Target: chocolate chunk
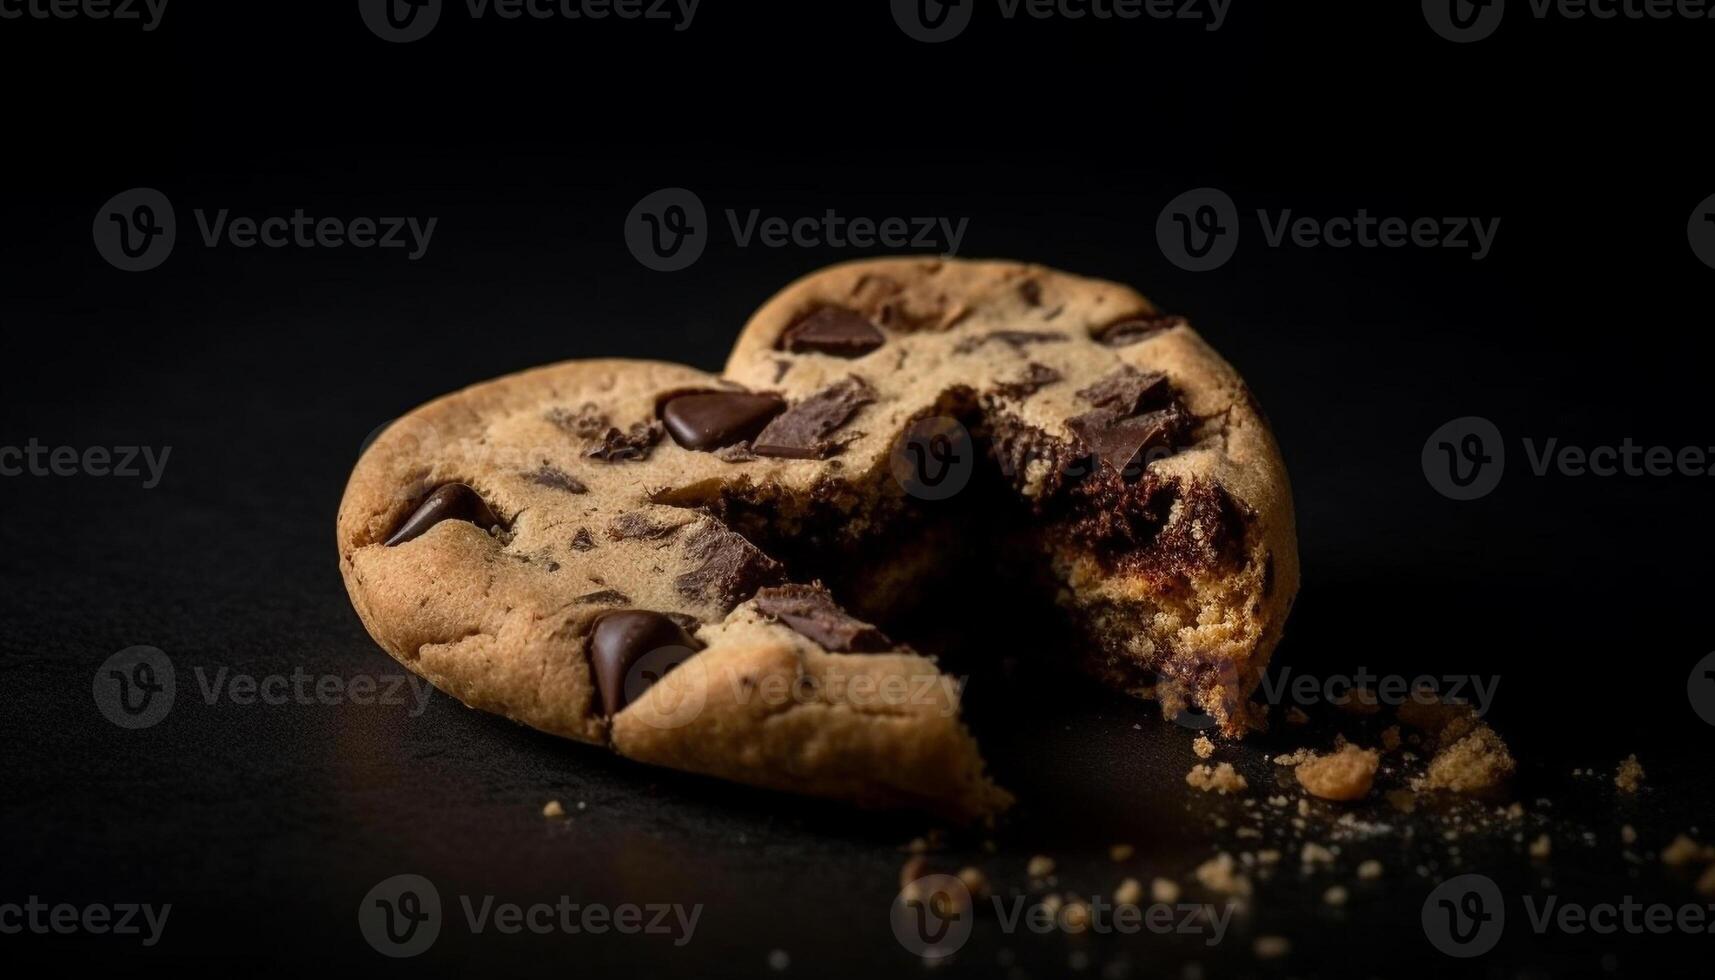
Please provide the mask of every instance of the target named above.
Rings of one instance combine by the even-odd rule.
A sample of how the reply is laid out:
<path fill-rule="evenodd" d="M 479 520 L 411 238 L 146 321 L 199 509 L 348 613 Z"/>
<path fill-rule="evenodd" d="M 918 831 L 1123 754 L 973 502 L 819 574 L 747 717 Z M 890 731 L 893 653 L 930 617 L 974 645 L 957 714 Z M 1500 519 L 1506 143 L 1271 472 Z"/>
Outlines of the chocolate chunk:
<path fill-rule="evenodd" d="M 777 386 L 793 366 L 795 362 L 783 359 L 777 359 L 773 362 L 775 366 L 775 375 L 773 381 Z"/>
<path fill-rule="evenodd" d="M 436 524 L 446 520 L 467 521 L 486 531 L 500 523 L 493 512 L 474 489 L 463 483 L 450 483 L 437 488 L 403 521 L 385 542 L 385 546 L 390 547 L 410 541 L 420 536 Z"/>
<path fill-rule="evenodd" d="M 996 386 L 996 392 L 1013 399 L 1020 400 L 1028 397 L 1047 385 L 1062 380 L 1062 376 L 1057 370 L 1032 361 L 1027 367 L 1024 376 L 1016 380 L 1002 383 Z"/>
<path fill-rule="evenodd" d="M 712 600 L 728 611 L 763 586 L 778 582 L 783 577 L 784 567 L 762 552 L 741 535 L 721 526 L 711 524 L 689 537 L 685 544 L 685 554 L 698 565 L 691 571 L 678 576 L 674 583 L 679 592 L 691 598 Z"/>
<path fill-rule="evenodd" d="M 1036 280 L 1026 280 L 1019 285 L 1018 289 L 1021 297 L 1028 306 L 1035 307 L 1041 304 L 1041 286 Z"/>
<path fill-rule="evenodd" d="M 1137 343 L 1157 334 L 1186 323 L 1183 317 L 1171 315 L 1146 315 L 1124 319 L 1099 330 L 1095 336 L 1099 343 L 1112 347 L 1122 347 Z"/>
<path fill-rule="evenodd" d="M 629 512 L 620 515 L 612 521 L 606 533 L 611 540 L 653 540 L 669 537 L 690 521 L 676 523 L 658 522 L 639 512 Z"/>
<path fill-rule="evenodd" d="M 674 618 L 655 612 L 640 610 L 623 610 L 603 614 L 596 622 L 590 641 L 590 658 L 606 716 L 611 717 L 642 694 L 670 670 L 703 648 Z"/>
<path fill-rule="evenodd" d="M 612 589 L 605 589 L 578 596 L 573 601 L 577 603 L 586 604 L 623 606 L 631 604 L 630 598 L 623 593 Z"/>
<path fill-rule="evenodd" d="M 609 426 L 607 416 L 599 411 L 599 406 L 592 402 L 586 402 L 575 411 L 562 407 L 554 408 L 547 413 L 548 421 L 580 438 L 591 439 L 599 437 Z"/>
<path fill-rule="evenodd" d="M 1128 366 L 1075 393 L 1078 397 L 1093 405 L 1111 410 L 1123 416 L 1135 415 L 1145 410 L 1166 407 L 1172 400 L 1172 390 L 1166 374 L 1158 372 L 1140 372 Z"/>
<path fill-rule="evenodd" d="M 663 432 L 660 423 L 639 423 L 632 426 L 627 433 L 609 426 L 602 438 L 602 444 L 591 449 L 586 453 L 587 457 L 611 462 L 646 459 L 654 446 L 661 439 Z"/>
<path fill-rule="evenodd" d="M 759 612 L 782 621 L 794 630 L 830 651 L 843 652 L 874 652 L 894 649 L 894 643 L 875 627 L 850 616 L 834 602 L 827 591 L 813 586 L 792 584 L 778 587 L 761 589 L 756 595 L 755 605 Z"/>
<path fill-rule="evenodd" d="M 569 544 L 571 548 L 578 551 L 588 551 L 593 549 L 597 546 L 595 541 L 587 527 L 580 527 Z"/>
<path fill-rule="evenodd" d="M 827 457 L 833 448 L 827 437 L 849 421 L 860 408 L 875 401 L 875 391 L 861 378 L 852 376 L 803 400 L 772 420 L 754 441 L 752 448 L 757 455 L 799 459 L 818 459 Z"/>
<path fill-rule="evenodd" d="M 841 307 L 823 307 L 800 319 L 784 332 L 781 339 L 781 348 L 793 353 L 816 352 L 844 358 L 857 358 L 872 352 L 885 344 L 885 335 L 861 313 Z"/>
<path fill-rule="evenodd" d="M 1111 409 L 1101 409 L 1068 419 L 1067 424 L 1096 456 L 1127 481 L 1135 480 L 1148 464 L 1152 450 L 1170 449 L 1187 427 L 1188 421 L 1182 411 L 1174 407 L 1134 417 L 1125 417 Z"/>
<path fill-rule="evenodd" d="M 530 481 L 542 486 L 575 494 L 587 493 L 587 488 L 583 483 L 557 467 L 544 463 L 539 469 L 529 475 Z"/>
<path fill-rule="evenodd" d="M 1069 338 L 1065 334 L 1054 332 L 1010 330 L 999 330 L 984 334 L 965 338 L 957 343 L 952 350 L 959 354 L 969 354 L 990 342 L 1004 343 L 1018 353 L 1022 354 L 1025 347 L 1034 344 L 1066 342 Z"/>
<path fill-rule="evenodd" d="M 681 447 L 692 450 L 709 451 L 753 438 L 777 415 L 785 409 L 785 400 L 775 395 L 738 392 L 698 392 L 680 395 L 669 400 L 662 409 L 662 417 L 668 432 Z"/>

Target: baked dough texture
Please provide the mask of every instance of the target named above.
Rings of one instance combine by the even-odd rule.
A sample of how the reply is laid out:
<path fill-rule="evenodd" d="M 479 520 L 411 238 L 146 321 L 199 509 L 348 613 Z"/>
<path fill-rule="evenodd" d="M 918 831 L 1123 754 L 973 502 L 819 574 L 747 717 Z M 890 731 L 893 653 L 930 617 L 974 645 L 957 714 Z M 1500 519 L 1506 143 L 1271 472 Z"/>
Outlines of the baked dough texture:
<path fill-rule="evenodd" d="M 421 406 L 383 431 L 355 466 L 338 512 L 339 562 L 351 600 L 371 636 L 395 658 L 465 704 L 641 761 L 754 785 L 875 805 L 921 807 L 959 820 L 989 816 L 1008 806 L 960 717 L 961 684 L 934 660 L 887 636 L 896 616 L 980 543 L 1065 618 L 1072 660 L 1113 686 L 1162 699 L 1164 712 L 1199 711 L 1231 736 L 1252 723 L 1248 700 L 1280 635 L 1299 582 L 1288 478 L 1268 426 L 1241 378 L 1181 317 L 1165 316 L 1130 288 L 1017 262 L 905 258 L 851 261 L 808 275 L 771 298 L 743 328 L 722 375 L 651 360 L 566 361 L 476 385 Z M 930 476 L 958 465 L 965 487 L 950 495 Z"/>

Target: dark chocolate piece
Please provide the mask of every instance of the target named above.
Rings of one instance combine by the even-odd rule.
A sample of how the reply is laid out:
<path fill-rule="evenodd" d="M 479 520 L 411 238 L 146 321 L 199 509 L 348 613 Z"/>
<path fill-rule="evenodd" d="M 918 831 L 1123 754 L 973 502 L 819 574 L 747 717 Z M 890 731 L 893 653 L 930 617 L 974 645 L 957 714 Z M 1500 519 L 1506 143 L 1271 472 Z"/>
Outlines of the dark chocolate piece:
<path fill-rule="evenodd" d="M 719 525 L 709 524 L 686 540 L 685 547 L 686 555 L 698 564 L 692 571 L 679 575 L 674 583 L 678 591 L 690 598 L 712 600 L 728 611 L 763 586 L 774 584 L 783 578 L 784 568 L 741 535 Z"/>
<path fill-rule="evenodd" d="M 571 548 L 578 551 L 588 551 L 593 549 L 597 546 L 595 541 L 587 527 L 580 527 L 569 544 Z"/>
<path fill-rule="evenodd" d="M 639 423 L 632 426 L 627 433 L 610 426 L 602 437 L 602 444 L 589 450 L 585 456 L 610 462 L 644 459 L 648 457 L 654 445 L 660 441 L 663 431 L 660 423 Z"/>
<path fill-rule="evenodd" d="M 1101 409 L 1068 419 L 1067 424 L 1096 456 L 1127 481 L 1135 480 L 1148 464 L 1151 450 L 1170 449 L 1185 429 L 1187 421 L 1183 413 L 1175 407 L 1128 418 L 1111 409 Z"/>
<path fill-rule="evenodd" d="M 1124 319 L 1103 328 L 1096 333 L 1095 340 L 1110 347 L 1128 346 L 1185 323 L 1184 318 L 1176 315 L 1146 315 Z"/>
<path fill-rule="evenodd" d="M 590 658 L 606 716 L 611 717 L 642 694 L 668 671 L 700 650 L 703 646 L 673 619 L 660 613 L 642 610 L 623 610 L 603 614 L 596 622 L 590 641 Z"/>
<path fill-rule="evenodd" d="M 500 523 L 494 513 L 473 488 L 463 483 L 450 483 L 437 488 L 401 523 L 384 544 L 389 547 L 401 544 L 419 537 L 436 524 L 446 520 L 467 521 L 486 531 Z"/>
<path fill-rule="evenodd" d="M 575 494 L 587 493 L 587 488 L 583 483 L 561 469 L 544 463 L 539 469 L 529 475 L 530 481 L 542 486 Z"/>
<path fill-rule="evenodd" d="M 1111 410 L 1123 416 L 1135 415 L 1145 410 L 1166 407 L 1172 400 L 1172 390 L 1166 374 L 1158 372 L 1140 372 L 1128 366 L 1075 393 L 1078 397 L 1093 405 Z"/>
<path fill-rule="evenodd" d="M 859 358 L 885 345 L 885 335 L 861 313 L 841 307 L 823 307 L 800 319 L 784 332 L 781 339 L 781 348 L 793 353 L 821 353 L 844 358 Z"/>
<path fill-rule="evenodd" d="M 874 626 L 852 617 L 837 605 L 826 590 L 808 585 L 791 584 L 778 587 L 764 588 L 757 592 L 755 604 L 759 612 L 777 619 L 829 651 L 842 652 L 876 652 L 894 649 L 894 643 Z"/>
<path fill-rule="evenodd" d="M 852 376 L 805 399 L 774 418 L 753 442 L 752 451 L 761 456 L 801 459 L 819 459 L 827 457 L 834 447 L 827 437 L 848 422 L 860 408 L 873 402 L 876 396 L 874 390 L 860 378 Z"/>
<path fill-rule="evenodd" d="M 662 418 L 668 432 L 677 444 L 689 450 L 709 451 L 751 439 L 785 408 L 785 400 L 775 395 L 738 392 L 697 392 L 675 396 L 662 407 Z"/>

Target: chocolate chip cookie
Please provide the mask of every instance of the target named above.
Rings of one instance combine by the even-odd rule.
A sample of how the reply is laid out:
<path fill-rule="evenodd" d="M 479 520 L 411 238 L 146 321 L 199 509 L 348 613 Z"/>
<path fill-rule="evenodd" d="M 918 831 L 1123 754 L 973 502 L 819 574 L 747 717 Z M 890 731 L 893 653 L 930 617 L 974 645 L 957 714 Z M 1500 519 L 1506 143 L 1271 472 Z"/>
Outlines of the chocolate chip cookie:
<path fill-rule="evenodd" d="M 1248 725 L 1247 700 L 1283 627 L 1299 578 L 1290 494 L 1274 439 L 1242 379 L 1179 317 L 1163 315 L 1129 288 L 1013 262 L 883 259 L 832 266 L 789 286 L 751 317 L 720 376 L 669 363 L 626 360 L 571 361 L 487 382 L 429 403 L 388 428 L 357 463 L 339 513 L 340 566 L 354 605 L 374 638 L 403 663 L 467 704 L 651 763 L 767 787 L 969 818 L 1003 810 L 1011 798 L 988 778 L 977 746 L 959 718 L 961 683 L 892 634 L 893 622 L 954 568 L 1003 569 L 1041 594 L 1074 640 L 1058 651 L 1119 688 L 1162 699 L 1165 711 L 1200 710 L 1231 735 Z"/>

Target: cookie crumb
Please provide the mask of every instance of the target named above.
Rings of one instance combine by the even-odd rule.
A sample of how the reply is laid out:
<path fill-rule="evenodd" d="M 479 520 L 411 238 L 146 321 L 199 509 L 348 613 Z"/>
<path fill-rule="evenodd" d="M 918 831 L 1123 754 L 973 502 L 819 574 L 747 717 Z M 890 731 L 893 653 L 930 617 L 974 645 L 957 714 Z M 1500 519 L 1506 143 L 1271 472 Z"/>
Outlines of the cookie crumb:
<path fill-rule="evenodd" d="M 1196 868 L 1194 874 L 1199 883 L 1211 891 L 1220 894 L 1236 896 L 1250 896 L 1252 888 L 1250 879 L 1238 870 L 1238 864 L 1230 853 L 1221 852 Z"/>
<path fill-rule="evenodd" d="M 1289 724 L 1296 725 L 1303 725 L 1309 722 L 1309 716 L 1297 706 L 1289 706 L 1286 712 L 1286 719 Z"/>
<path fill-rule="evenodd" d="M 1621 826 L 1620 836 L 1623 843 L 1627 845 L 1635 844 L 1637 840 L 1637 833 L 1634 827 L 1629 824 Z"/>
<path fill-rule="evenodd" d="M 1530 857 L 1534 859 L 1545 859 L 1549 857 L 1552 851 L 1552 842 L 1549 836 L 1545 833 L 1540 835 L 1529 845 L 1528 852 Z"/>
<path fill-rule="evenodd" d="M 1164 877 L 1155 877 L 1151 884 L 1151 898 L 1155 903 L 1169 905 L 1176 903 L 1181 895 L 1181 888 L 1178 882 Z"/>
<path fill-rule="evenodd" d="M 1113 844 L 1109 849 L 1109 856 L 1112 861 L 1117 862 L 1122 862 L 1131 859 L 1136 851 L 1133 845 L 1127 843 Z"/>
<path fill-rule="evenodd" d="M 1679 867 L 1696 862 L 1700 863 L 1715 860 L 1715 848 L 1699 844 L 1687 835 L 1681 833 L 1662 851 L 1660 856 L 1663 863 L 1671 867 Z"/>
<path fill-rule="evenodd" d="M 563 818 L 566 814 L 564 807 L 559 800 L 550 800 L 543 806 L 542 811 L 543 817 L 551 819 Z"/>
<path fill-rule="evenodd" d="M 1194 753 L 1200 758 L 1205 760 L 1211 757 L 1215 750 L 1214 744 L 1210 739 L 1203 735 L 1199 735 L 1192 743 Z"/>
<path fill-rule="evenodd" d="M 990 884 L 985 874 L 980 869 L 973 866 L 967 866 L 959 872 L 957 876 L 974 898 L 980 901 L 986 899 L 990 893 Z"/>
<path fill-rule="evenodd" d="M 1303 847 L 1300 857 L 1301 862 L 1304 866 L 1311 867 L 1319 864 L 1324 865 L 1331 865 L 1334 860 L 1334 854 L 1329 849 L 1322 845 L 1314 842 L 1307 842 Z"/>
<path fill-rule="evenodd" d="M 1289 753 L 1282 754 L 1274 757 L 1273 762 L 1280 766 L 1296 766 L 1315 757 L 1315 753 L 1307 748 L 1301 748 Z"/>
<path fill-rule="evenodd" d="M 1185 776 L 1188 785 L 1205 792 L 1216 792 L 1222 795 L 1240 792 L 1246 789 L 1248 784 L 1242 775 L 1238 774 L 1230 763 L 1220 763 L 1212 767 L 1208 765 L 1195 765 Z"/>
<path fill-rule="evenodd" d="M 1254 952 L 1258 959 L 1276 959 L 1284 957 L 1290 953 L 1291 945 L 1289 940 L 1284 937 L 1275 935 L 1264 935 L 1256 938 L 1253 945 Z"/>
<path fill-rule="evenodd" d="M 1645 772 L 1635 753 L 1630 755 L 1620 763 L 1615 776 L 1615 784 L 1620 792 L 1628 794 L 1636 793 L 1643 783 L 1645 776 Z"/>
<path fill-rule="evenodd" d="M 1298 765 L 1295 770 L 1298 781 L 1311 794 L 1324 799 L 1349 802 L 1361 799 L 1369 793 L 1379 764 L 1379 754 L 1373 750 L 1367 750 L 1348 744 L 1338 752 L 1310 759 Z"/>
<path fill-rule="evenodd" d="M 1465 794 L 1480 794 L 1498 789 L 1515 772 L 1516 764 L 1506 746 L 1492 728 L 1479 721 L 1471 721 L 1469 727 L 1455 737 L 1453 733 L 1465 723 L 1459 717 L 1444 726 L 1442 746 L 1430 760 L 1425 776 L 1413 781 L 1413 789 L 1445 790 Z"/>
<path fill-rule="evenodd" d="M 1138 879 L 1127 877 L 1116 887 L 1113 898 L 1116 904 L 1123 906 L 1134 906 L 1139 904 L 1143 896 L 1143 889 Z"/>
<path fill-rule="evenodd" d="M 1384 867 L 1379 860 L 1372 859 L 1362 862 L 1357 869 L 1357 877 L 1362 880 L 1376 880 L 1382 877 Z"/>
<path fill-rule="evenodd" d="M 1054 860 L 1048 856 L 1038 854 L 1029 859 L 1026 870 L 1029 877 L 1033 879 L 1041 879 L 1053 874 L 1056 866 Z"/>
<path fill-rule="evenodd" d="M 1323 899 L 1325 904 L 1336 907 L 1344 906 L 1347 902 L 1349 895 L 1348 890 L 1343 886 L 1335 885 L 1330 887 L 1324 892 Z"/>
<path fill-rule="evenodd" d="M 1090 905 L 1080 900 L 1073 900 L 1065 904 L 1061 916 L 1061 922 L 1064 930 L 1071 933 L 1082 933 L 1089 925 L 1091 918 Z"/>
<path fill-rule="evenodd" d="M 1393 725 L 1384 729 L 1381 733 L 1381 738 L 1384 749 L 1389 752 L 1397 750 L 1402 743 L 1401 729 L 1399 725 Z"/>
<path fill-rule="evenodd" d="M 1710 865 L 1699 878 L 1695 885 L 1696 891 L 1705 896 L 1715 897 L 1715 865 Z"/>

